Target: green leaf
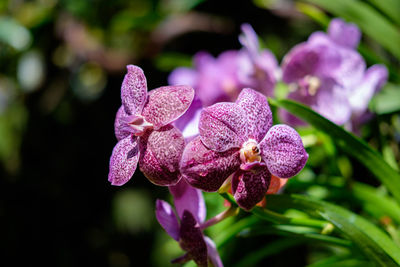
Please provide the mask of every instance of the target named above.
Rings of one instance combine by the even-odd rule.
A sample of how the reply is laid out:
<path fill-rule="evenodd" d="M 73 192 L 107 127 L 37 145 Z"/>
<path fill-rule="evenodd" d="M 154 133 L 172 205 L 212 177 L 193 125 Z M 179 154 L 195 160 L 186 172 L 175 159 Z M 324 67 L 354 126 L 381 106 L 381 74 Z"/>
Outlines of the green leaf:
<path fill-rule="evenodd" d="M 397 24 L 400 26 L 400 15 L 399 17 L 400 11 L 400 1 L 396 0 L 369 0 L 369 1 L 383 12 L 391 19 Z"/>
<path fill-rule="evenodd" d="M 400 59 L 400 33 L 396 27 L 392 24 L 383 16 L 369 5 L 363 2 L 355 0 L 338 0 L 334 1 L 328 0 L 307 0 L 305 1 L 313 3 L 334 14 L 334 15 L 342 17 L 357 24 L 364 33 L 391 52 L 394 56 Z M 399 16 L 397 12 L 395 16 Z"/>
<path fill-rule="evenodd" d="M 396 200 L 400 203 L 400 174 L 388 165 L 381 155 L 373 149 L 361 139 L 348 132 L 341 127 L 328 120 L 309 108 L 303 105 L 290 100 L 277 100 L 269 99 L 270 104 L 283 108 L 312 125 L 316 128 L 328 134 L 342 150 L 359 161 L 361 163 L 375 175 L 387 188 L 392 194 Z"/>
<path fill-rule="evenodd" d="M 373 261 L 380 266 L 400 266 L 400 248 L 380 229 L 362 217 L 346 209 L 323 201 L 312 199 L 308 197 L 299 195 L 269 195 L 267 207 L 270 209 L 280 209 L 295 208 L 322 218 L 332 223 L 338 229 L 362 251 L 366 257 Z"/>
<path fill-rule="evenodd" d="M 400 224 L 400 206 L 391 198 L 387 196 L 381 194 L 378 190 L 371 186 L 361 183 L 354 183 L 352 187 L 353 195 L 355 198 L 362 202 L 362 203 L 366 208 L 370 207 L 378 217 L 378 218 L 384 216 L 388 216 L 399 224 Z"/>

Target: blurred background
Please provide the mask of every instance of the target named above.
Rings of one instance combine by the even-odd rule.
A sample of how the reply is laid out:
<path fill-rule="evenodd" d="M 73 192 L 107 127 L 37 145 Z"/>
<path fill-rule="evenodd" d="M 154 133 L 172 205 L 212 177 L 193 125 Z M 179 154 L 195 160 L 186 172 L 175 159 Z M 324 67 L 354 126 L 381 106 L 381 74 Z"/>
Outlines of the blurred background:
<path fill-rule="evenodd" d="M 102 0 L 0 0 L 0 222 L 1 266 L 47 266 L 168 266 L 170 260 L 182 253 L 175 241 L 167 236 L 157 222 L 154 215 L 155 199 L 169 199 L 167 189 L 153 185 L 138 172 L 124 187 L 113 187 L 107 180 L 109 158 L 116 141 L 113 124 L 116 112 L 120 105 L 120 87 L 128 64 L 138 64 L 145 72 L 150 90 L 167 84 L 168 74 L 177 66 L 192 66 L 192 56 L 199 51 L 207 51 L 216 56 L 225 50 L 241 48 L 238 38 L 241 23 L 250 23 L 268 48 L 280 59 L 293 45 L 306 40 L 312 31 L 323 30 L 327 14 L 317 7 L 305 2 L 262 0 L 247 1 L 159 0 L 108 1 Z M 331 174 L 340 171 L 348 176 L 357 172 L 357 166 L 345 157 L 339 158 L 339 167 L 324 164 L 337 154 L 325 135 L 306 131 L 308 144 L 323 144 L 309 153 L 316 155 L 301 177 L 293 184 L 294 192 L 311 191 L 315 196 L 326 199 L 332 196 L 326 186 L 306 186 L 316 179 L 323 182 L 327 178 L 317 176 L 314 171 Z M 394 104 L 394 108 L 383 111 L 380 119 L 372 121 L 364 136 L 380 151 L 386 151 L 386 157 L 395 167 L 399 157 L 398 147 L 400 119 L 394 112 L 399 107 Z M 310 254 L 310 245 L 296 243 L 273 252 L 264 262 L 272 266 L 304 266 L 326 250 L 323 246 L 316 248 Z M 270 235 L 232 241 L 220 250 L 225 266 L 231 266 L 247 253 L 260 245 L 276 241 L 277 237 Z M 365 56 L 371 48 L 375 54 L 366 59 L 369 64 L 383 61 L 391 63 L 391 81 L 398 81 L 398 62 L 378 44 L 367 37 L 363 37 Z M 221 197 L 207 193 L 208 217 L 217 214 L 223 207 Z M 209 229 L 211 236 L 229 227 L 229 221 Z M 340 187 L 344 182 L 336 177 L 335 186 Z M 368 181 L 368 174 L 358 173 Z M 366 1 L 372 6 L 378 1 Z M 378 106 L 386 101 L 378 99 Z"/>

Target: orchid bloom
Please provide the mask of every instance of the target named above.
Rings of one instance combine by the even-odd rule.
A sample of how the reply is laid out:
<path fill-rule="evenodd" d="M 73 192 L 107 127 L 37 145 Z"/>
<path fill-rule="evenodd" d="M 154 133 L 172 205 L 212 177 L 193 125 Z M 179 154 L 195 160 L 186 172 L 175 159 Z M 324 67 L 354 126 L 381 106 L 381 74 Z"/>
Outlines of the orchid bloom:
<path fill-rule="evenodd" d="M 273 96 L 279 69 L 278 67 L 278 63 L 275 57 L 269 50 L 265 49 L 261 50 L 259 44 L 258 37 L 254 30 L 249 23 L 241 25 L 242 33 L 239 37 L 239 41 L 243 45 L 243 49 L 240 52 L 238 61 L 239 71 L 238 70 L 239 81 L 247 87 L 253 88 L 267 96 Z"/>
<path fill-rule="evenodd" d="M 307 41 L 296 46 L 284 57 L 282 65 L 282 80 L 290 85 L 290 92 L 287 97 L 308 105 L 317 112 L 339 125 L 343 125 L 366 111 L 369 102 L 373 94 L 383 85 L 387 78 L 387 69 L 381 65 L 375 65 L 366 70 L 366 63 L 359 53 L 355 50 L 361 37 L 361 33 L 355 24 L 346 24 L 342 19 L 332 19 L 328 29 L 328 34 L 321 32 L 314 32 Z M 285 112 L 286 121 L 292 124 L 300 124 L 298 120 Z"/>
<path fill-rule="evenodd" d="M 223 266 L 215 245 L 213 241 L 202 233 L 201 223 L 204 223 L 206 215 L 206 206 L 201 191 L 190 186 L 182 179 L 177 185 L 169 187 L 170 191 L 174 198 L 174 202 L 176 213 L 168 203 L 162 200 L 157 200 L 156 205 L 156 217 L 160 224 L 168 234 L 180 244 L 181 248 L 187 252 L 181 257 L 172 261 L 175 263 L 183 263 L 193 259 L 198 266 L 208 266 L 208 260 L 216 267 Z"/>
<path fill-rule="evenodd" d="M 272 174 L 280 178 L 288 178 L 297 174 L 304 166 L 308 158 L 300 137 L 294 129 L 286 125 L 276 125 L 272 127 L 272 114 L 265 96 L 249 88 L 243 89 L 235 103 L 218 103 L 204 109 L 200 117 L 199 128 L 200 135 L 186 146 L 181 159 L 181 173 L 189 184 L 205 191 L 217 191 L 228 177 L 232 176 L 232 191 L 239 206 L 245 209 L 249 210 L 262 200 L 268 189 Z"/>
<path fill-rule="evenodd" d="M 127 71 L 121 89 L 122 105 L 117 112 L 115 122 L 115 132 L 118 142 L 114 148 L 111 156 L 108 180 L 114 185 L 124 185 L 133 175 L 139 162 L 141 170 L 148 179 L 155 184 L 166 186 L 176 184 L 179 180 L 179 163 L 185 144 L 184 138 L 179 130 L 171 124 L 183 114 L 189 107 L 194 97 L 194 90 L 187 86 L 164 86 L 147 92 L 147 83 L 142 69 L 133 65 L 127 65 Z"/>

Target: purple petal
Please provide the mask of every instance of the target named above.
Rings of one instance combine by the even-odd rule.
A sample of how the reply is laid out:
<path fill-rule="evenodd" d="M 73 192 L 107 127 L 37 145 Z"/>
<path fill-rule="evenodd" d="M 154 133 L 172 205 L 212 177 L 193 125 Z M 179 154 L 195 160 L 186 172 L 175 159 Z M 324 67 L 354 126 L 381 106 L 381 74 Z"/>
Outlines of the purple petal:
<path fill-rule="evenodd" d="M 328 34 L 331 39 L 338 44 L 350 48 L 355 49 L 358 45 L 361 38 L 361 33 L 359 29 L 355 24 L 349 23 L 345 23 L 342 19 L 338 18 L 334 18 L 336 19 L 332 19 L 329 25 L 328 30 Z"/>
<path fill-rule="evenodd" d="M 174 212 L 171 206 L 166 202 L 162 200 L 157 199 L 156 202 L 156 217 L 161 226 L 162 226 L 167 233 L 169 235 L 177 241 L 179 241 L 179 228 L 178 221 Z"/>
<path fill-rule="evenodd" d="M 269 171 L 274 175 L 280 178 L 288 178 L 297 174 L 304 166 L 308 158 L 308 155 L 305 150 L 299 135 L 294 129 L 286 125 L 274 125 L 268 132 L 265 138 L 260 142 L 261 154 L 263 159 L 267 164 Z"/>
<path fill-rule="evenodd" d="M 237 202 L 239 206 L 246 210 L 252 209 L 256 204 L 262 200 L 266 193 L 268 189 L 271 178 L 271 174 L 266 167 L 262 167 L 254 171 L 256 172 L 244 171 L 240 170 L 235 173 L 232 179 L 232 191 Z"/>
<path fill-rule="evenodd" d="M 353 111 L 356 115 L 360 115 L 367 110 L 368 105 L 374 94 L 381 89 L 381 88 L 386 82 L 388 78 L 388 72 L 386 67 L 382 65 L 372 65 L 366 72 L 361 84 L 353 90 L 350 94 L 349 101 Z"/>
<path fill-rule="evenodd" d="M 184 114 L 189 107 L 193 100 L 194 96 L 194 91 L 192 87 L 186 86 L 164 86 L 166 87 L 161 87 L 154 90 L 150 91 L 147 102 L 143 110 L 142 114 L 148 122 L 152 123 L 156 129 L 168 124 L 174 121 Z"/>
<path fill-rule="evenodd" d="M 194 216 L 197 222 L 201 223 L 204 222 L 206 215 L 206 208 L 203 196 L 201 191 L 192 187 L 182 178 L 175 186 L 170 186 L 169 189 L 174 198 L 174 203 L 179 217 L 182 218 L 184 210 L 191 212 Z"/>
<path fill-rule="evenodd" d="M 250 24 L 245 23 L 241 25 L 241 29 L 244 35 L 240 35 L 239 38 L 240 43 L 247 49 L 252 57 L 256 56 L 259 52 L 259 46 L 258 37 L 254 30 Z"/>
<path fill-rule="evenodd" d="M 182 156 L 181 165 L 181 172 L 188 183 L 197 188 L 207 191 L 217 191 L 223 183 L 235 170 L 239 169 L 240 163 L 239 149 L 232 149 L 225 152 L 217 152 L 210 150 L 201 142 L 200 137 L 197 137 L 186 146 Z"/>
<path fill-rule="evenodd" d="M 124 78 L 121 89 L 121 95 L 122 103 L 125 109 L 126 113 L 130 115 L 140 113 L 145 105 L 147 97 L 147 82 L 144 74 L 142 69 L 134 65 L 127 65 L 127 73 Z"/>
<path fill-rule="evenodd" d="M 108 180 L 113 185 L 121 186 L 130 180 L 136 169 L 139 158 L 139 152 L 137 138 L 133 136 L 128 136 L 117 143 L 113 150 L 110 160 Z"/>
<path fill-rule="evenodd" d="M 168 83 L 171 85 L 188 85 L 192 87 L 195 87 L 197 83 L 197 79 L 198 75 L 196 71 L 192 69 L 183 67 L 179 67 L 172 71 L 168 78 Z"/>
<path fill-rule="evenodd" d="M 199 125 L 199 130 L 202 142 L 210 149 L 215 151 L 222 152 L 234 147 L 239 148 L 245 140 L 247 136 L 247 129 L 249 125 L 245 111 L 235 103 L 226 103 L 218 103 L 204 109 L 201 114 Z"/>
<path fill-rule="evenodd" d="M 124 127 L 125 122 L 124 124 L 123 118 L 129 116 L 125 111 L 124 107 L 122 105 L 117 112 L 114 124 L 114 128 L 116 137 L 118 141 L 119 141 L 131 134 L 130 132 L 126 130 L 126 127 Z"/>
<path fill-rule="evenodd" d="M 350 104 L 348 100 L 347 91 L 342 87 L 335 83 L 335 81 L 331 79 L 324 79 L 322 82 L 322 85 L 318 90 L 315 101 L 316 101 L 312 106 L 312 108 L 323 116 L 327 118 L 338 125 L 342 125 L 350 120 L 351 114 L 351 109 Z"/>
<path fill-rule="evenodd" d="M 182 133 L 186 141 L 188 142 L 194 139 L 199 133 L 198 126 L 202 109 L 203 107 L 201 100 L 195 96 L 195 97 L 192 103 L 187 111 L 179 119 L 174 122 L 174 124 Z"/>
<path fill-rule="evenodd" d="M 199 266 L 207 266 L 208 261 L 207 252 L 207 247 L 205 242 L 201 231 L 197 222 L 194 217 L 189 211 L 185 210 L 182 217 L 180 231 L 180 244 L 183 250 L 187 251 L 190 258 L 194 260 Z"/>
<path fill-rule="evenodd" d="M 238 105 L 244 109 L 247 115 L 249 124 L 248 129 L 248 136 L 254 139 L 258 142 L 260 142 L 266 134 L 272 125 L 272 114 L 266 97 L 260 93 L 257 92 L 252 89 L 248 88 L 244 88 L 241 92 L 236 102 Z"/>
<path fill-rule="evenodd" d="M 140 148 L 142 154 L 140 158 L 140 169 L 149 180 L 155 184 L 165 186 L 175 185 L 180 180 L 179 171 L 179 164 L 185 145 L 184 139 L 180 131 L 171 125 L 168 125 L 156 131 L 152 131 L 148 134 L 140 137 Z"/>
<path fill-rule="evenodd" d="M 204 235 L 204 239 L 207 246 L 207 251 L 208 257 L 211 261 L 214 267 L 223 267 L 223 264 L 218 252 L 216 248 L 215 244 L 209 237 L 205 236 Z"/>

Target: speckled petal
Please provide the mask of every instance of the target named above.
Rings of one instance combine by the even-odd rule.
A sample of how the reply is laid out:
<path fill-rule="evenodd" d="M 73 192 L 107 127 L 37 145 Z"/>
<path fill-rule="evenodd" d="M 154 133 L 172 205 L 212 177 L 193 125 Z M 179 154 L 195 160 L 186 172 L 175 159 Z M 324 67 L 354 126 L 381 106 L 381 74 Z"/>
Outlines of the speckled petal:
<path fill-rule="evenodd" d="M 146 102 L 147 96 L 147 82 L 144 74 L 142 69 L 134 65 L 127 65 L 127 73 L 124 78 L 121 89 L 121 100 L 127 114 L 131 115 L 134 114 L 140 114 Z"/>
<path fill-rule="evenodd" d="M 162 226 L 167 233 L 169 235 L 177 241 L 179 241 L 179 226 L 178 221 L 174 212 L 170 204 L 162 200 L 157 199 L 156 202 L 156 217 L 161 226 Z"/>
<path fill-rule="evenodd" d="M 108 180 L 113 185 L 121 186 L 130 180 L 136 169 L 139 158 L 139 152 L 137 138 L 133 136 L 128 136 L 117 143 L 113 150 L 110 160 Z"/>
<path fill-rule="evenodd" d="M 262 140 L 272 125 L 272 114 L 266 97 L 260 93 L 257 92 L 252 89 L 248 88 L 244 88 L 241 92 L 236 102 L 238 105 L 244 109 L 247 115 L 249 123 L 248 130 L 248 137 L 255 139 L 258 143 Z"/>
<path fill-rule="evenodd" d="M 274 175 L 280 178 L 288 178 L 297 174 L 304 166 L 308 158 L 308 155 L 305 150 L 300 136 L 294 129 L 286 125 L 275 125 L 270 129 L 265 137 L 260 144 L 261 154 L 263 159 L 267 164 L 269 171 Z"/>
<path fill-rule="evenodd" d="M 182 179 L 174 186 L 170 186 L 169 189 L 172 195 L 173 195 L 175 207 L 179 217 L 182 218 L 184 210 L 187 210 L 192 213 L 198 223 L 204 222 L 206 215 L 206 208 L 203 196 L 201 191 L 190 186 L 185 180 L 186 179 Z"/>
<path fill-rule="evenodd" d="M 215 244 L 209 237 L 205 236 L 204 235 L 204 239 L 206 243 L 207 247 L 207 251 L 208 257 L 213 265 L 215 267 L 223 267 L 223 264 L 218 252 Z"/>
<path fill-rule="evenodd" d="M 124 129 L 124 123 L 122 119 L 123 118 L 128 116 L 128 115 L 125 111 L 124 107 L 122 105 L 117 112 L 114 124 L 115 135 L 118 141 L 119 141 L 131 134 L 129 131 L 126 131 L 126 126 Z"/>
<path fill-rule="evenodd" d="M 345 23 L 342 19 L 338 18 L 334 18 L 336 19 L 332 19 L 329 25 L 328 30 L 328 34 L 330 38 L 338 44 L 344 46 L 354 49 L 357 47 L 361 38 L 361 33 L 359 29 L 355 24 L 349 23 Z"/>
<path fill-rule="evenodd" d="M 153 90 L 149 92 L 148 101 L 143 110 L 142 114 L 148 122 L 152 123 L 156 129 L 166 125 L 174 121 L 184 114 L 189 107 L 193 100 L 194 96 L 194 89 L 188 86 L 165 86 Z"/>
<path fill-rule="evenodd" d="M 183 250 L 187 251 L 190 258 L 194 260 L 198 266 L 207 266 L 208 259 L 207 254 L 207 247 L 205 242 L 201 231 L 197 222 L 194 217 L 189 211 L 185 210 L 182 217 L 180 231 L 180 244 Z"/>
<path fill-rule="evenodd" d="M 256 204 L 262 200 L 266 193 L 268 189 L 271 177 L 270 173 L 266 167 L 257 169 L 253 172 L 240 170 L 235 173 L 232 179 L 232 191 L 237 202 L 239 206 L 246 210 L 252 209 Z"/>
<path fill-rule="evenodd" d="M 197 188 L 207 191 L 217 191 L 223 183 L 235 170 L 239 169 L 240 164 L 239 149 L 232 149 L 225 152 L 217 152 L 210 150 L 201 142 L 200 137 L 197 137 L 186 146 L 182 156 L 181 165 L 181 172 L 188 183 Z"/>
<path fill-rule="evenodd" d="M 249 125 L 245 111 L 235 103 L 223 102 L 225 103 L 218 103 L 204 109 L 203 110 L 200 117 L 199 127 L 199 131 L 202 142 L 210 149 L 215 151 L 222 152 L 232 148 L 239 148 L 246 139 L 247 135 L 247 129 Z"/>
<path fill-rule="evenodd" d="M 140 138 L 140 147 L 142 156 L 140 158 L 140 164 L 139 162 L 140 169 L 149 180 L 155 184 L 165 186 L 175 185 L 180 180 L 179 171 L 179 164 L 185 144 L 183 136 L 178 129 L 171 125 L 168 125 L 156 131 L 151 131 Z"/>

